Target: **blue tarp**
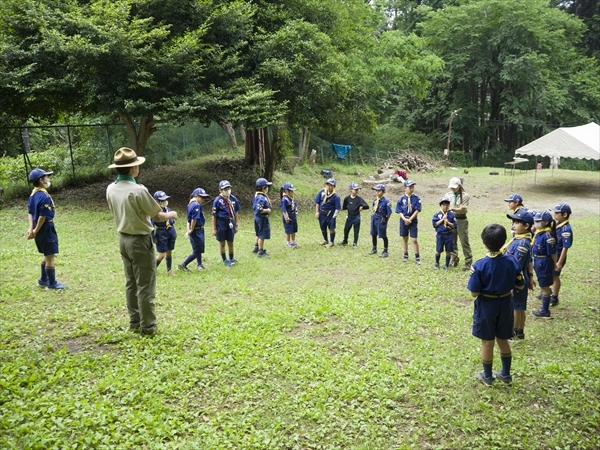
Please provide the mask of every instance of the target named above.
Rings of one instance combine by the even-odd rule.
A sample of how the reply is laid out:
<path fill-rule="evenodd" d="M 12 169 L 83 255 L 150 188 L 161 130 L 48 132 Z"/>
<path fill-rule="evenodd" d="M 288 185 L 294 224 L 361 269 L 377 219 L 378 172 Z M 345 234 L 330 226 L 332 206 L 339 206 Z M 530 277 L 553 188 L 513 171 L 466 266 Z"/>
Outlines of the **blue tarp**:
<path fill-rule="evenodd" d="M 344 159 L 346 156 L 350 151 L 352 147 L 350 145 L 332 144 L 332 149 L 340 159 Z"/>

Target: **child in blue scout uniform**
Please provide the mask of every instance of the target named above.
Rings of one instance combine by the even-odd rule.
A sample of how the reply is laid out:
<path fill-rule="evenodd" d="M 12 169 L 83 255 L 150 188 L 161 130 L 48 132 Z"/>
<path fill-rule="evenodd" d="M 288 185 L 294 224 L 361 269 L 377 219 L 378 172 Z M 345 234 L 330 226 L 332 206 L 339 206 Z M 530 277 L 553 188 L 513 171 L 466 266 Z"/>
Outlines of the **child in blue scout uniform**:
<path fill-rule="evenodd" d="M 534 223 L 533 217 L 527 209 L 522 207 L 512 214 L 507 214 L 507 218 L 512 220 L 513 239 L 503 247 L 503 253 L 515 258 L 523 274 L 525 286 L 532 290 L 535 286 L 535 282 L 533 279 L 533 264 L 531 256 L 531 248 L 532 238 L 531 229 Z M 528 289 L 514 290 L 512 300 L 514 316 L 513 332 L 514 334 L 513 339 L 524 339 L 525 312 L 527 308 L 527 301 Z"/>
<path fill-rule="evenodd" d="M 166 256 L 166 267 L 168 275 L 175 276 L 175 274 L 172 270 L 172 252 L 174 249 L 177 235 L 174 225 L 176 220 L 172 219 L 162 222 L 156 222 L 151 218 L 151 224 L 155 227 L 152 234 L 153 241 L 156 245 L 156 250 L 158 254 L 156 262 L 157 268 Z M 168 212 L 172 210 L 168 206 L 168 200 L 170 197 L 163 191 L 156 191 L 153 196 L 153 197 L 159 204 L 163 212 Z"/>
<path fill-rule="evenodd" d="M 326 182 L 325 187 L 316 196 L 314 200 L 315 206 L 315 213 L 316 217 L 319 221 L 320 228 L 324 239 L 321 245 L 330 247 L 334 246 L 336 223 L 336 218 L 341 208 L 341 204 L 340 197 L 335 192 L 336 180 L 330 177 Z M 329 241 L 327 238 L 327 232 L 329 229 Z"/>
<path fill-rule="evenodd" d="M 205 250 L 205 235 L 204 230 L 205 222 L 205 218 L 202 207 L 205 201 L 209 196 L 203 188 L 196 188 L 191 194 L 189 203 L 187 209 L 187 228 L 185 237 L 189 237 L 192 248 L 192 252 L 185 260 L 182 264 L 178 265 L 178 269 L 183 271 L 190 272 L 187 265 L 195 259 L 197 260 L 197 270 L 201 271 L 206 270 L 202 263 L 202 255 Z"/>
<path fill-rule="evenodd" d="M 516 213 L 519 209 L 524 208 L 523 201 L 523 199 L 521 195 L 517 193 L 513 193 L 508 196 L 508 197 L 503 200 L 508 203 L 508 206 L 511 211 L 511 212 Z"/>
<path fill-rule="evenodd" d="M 569 220 L 572 211 L 569 205 L 565 203 L 561 203 L 553 208 L 554 216 L 556 223 L 557 245 L 557 260 L 553 276 L 553 293 L 551 296 L 550 306 L 555 306 L 559 304 L 559 295 L 561 287 L 561 280 L 560 278 L 561 272 L 565 265 L 567 260 L 567 253 L 573 242 L 573 232 Z"/>
<path fill-rule="evenodd" d="M 253 201 L 254 219 L 254 225 L 256 238 L 255 247 L 257 256 L 261 258 L 270 258 L 265 249 L 264 248 L 264 242 L 266 239 L 270 239 L 270 223 L 269 216 L 272 211 L 272 207 L 269 199 L 267 195 L 269 187 L 273 184 L 264 178 L 259 178 L 256 182 L 256 193 Z"/>
<path fill-rule="evenodd" d="M 291 182 L 285 182 L 282 188 L 281 207 L 283 224 L 286 237 L 286 246 L 292 248 L 298 248 L 298 244 L 296 242 L 296 234 L 298 230 L 297 216 L 298 206 L 297 202 L 294 198 L 294 192 L 296 189 Z"/>
<path fill-rule="evenodd" d="M 458 227 L 454 214 L 450 209 L 450 198 L 444 197 L 440 199 L 439 203 L 441 210 L 433 215 L 432 224 L 436 232 L 436 251 L 434 268 L 438 269 L 442 251 L 446 250 L 446 256 L 444 270 L 448 270 L 451 258 L 451 254 L 454 249 L 453 243 L 454 237 L 454 230 Z"/>
<path fill-rule="evenodd" d="M 241 208 L 236 197 L 231 194 L 231 184 L 226 180 L 222 180 L 219 184 L 220 195 L 216 197 L 213 202 L 212 215 L 212 222 L 213 234 L 219 243 L 219 250 L 224 264 L 229 267 L 238 262 L 234 257 L 234 237 L 238 229 L 239 212 Z M 229 259 L 226 258 L 225 249 L 225 241 L 227 243 L 229 254 Z"/>
<path fill-rule="evenodd" d="M 377 241 L 378 237 L 382 239 L 384 247 L 381 256 L 383 258 L 389 257 L 388 249 L 387 224 L 392 213 L 391 202 L 386 198 L 384 196 L 386 188 L 384 184 L 378 184 L 371 188 L 376 191 L 376 196 L 373 202 L 372 209 L 370 233 L 372 237 L 372 248 L 369 254 L 377 254 Z"/>
<path fill-rule="evenodd" d="M 59 254 L 58 239 L 56 230 L 54 226 L 55 206 L 51 197 L 47 191 L 51 184 L 48 176 L 52 174 L 52 171 L 47 172 L 38 168 L 34 168 L 29 174 L 29 181 L 33 183 L 34 187 L 28 201 L 28 214 L 29 228 L 27 234 L 27 239 L 34 239 L 37 247 L 38 251 L 44 255 L 41 264 L 41 276 L 37 283 L 39 287 L 51 289 L 66 289 L 65 285 L 57 281 L 55 275 L 55 254 Z"/>
<path fill-rule="evenodd" d="M 418 221 L 417 216 L 421 209 L 421 202 L 418 196 L 414 195 L 414 191 L 416 183 L 412 180 L 405 180 L 404 185 L 405 195 L 398 199 L 396 206 L 395 212 L 400 214 L 400 235 L 403 240 L 403 249 L 404 251 L 403 262 L 409 261 L 408 250 L 408 241 L 409 233 L 412 240 L 417 264 L 421 264 L 418 240 Z"/>
<path fill-rule="evenodd" d="M 363 198 L 358 195 L 360 187 L 358 183 L 351 183 L 350 188 L 351 194 L 345 197 L 343 201 L 342 210 L 348 210 L 348 216 L 344 228 L 344 238 L 341 245 L 347 245 L 349 233 L 353 227 L 353 248 L 357 248 L 358 239 L 360 230 L 361 217 L 360 212 L 363 210 L 368 210 L 369 206 Z"/>
<path fill-rule="evenodd" d="M 467 288 L 476 299 L 474 305 L 472 335 L 482 340 L 481 352 L 483 372 L 476 374 L 477 379 L 487 386 L 491 386 L 494 380 L 494 376 L 505 383 L 510 383 L 512 379 L 511 371 L 512 355 L 509 340 L 513 335 L 513 314 L 511 302 L 511 291 L 516 288 L 523 289 L 524 283 L 518 262 L 512 257 L 501 253 L 501 249 L 507 240 L 507 231 L 502 225 L 492 224 L 485 227 L 481 235 L 483 243 L 488 251 L 487 256 L 473 263 Z M 494 342 L 497 342 L 500 352 L 502 364 L 501 372 L 492 371 Z"/>
<path fill-rule="evenodd" d="M 533 311 L 532 315 L 536 317 L 549 318 L 551 314 L 549 309 L 551 298 L 551 293 L 550 288 L 553 283 L 553 275 L 557 261 L 556 250 L 556 232 L 555 223 L 551 215 L 548 211 L 543 211 L 535 214 L 534 219 L 534 224 L 536 229 L 532 248 L 532 252 L 534 268 L 542 294 L 542 306 L 540 310 Z"/>

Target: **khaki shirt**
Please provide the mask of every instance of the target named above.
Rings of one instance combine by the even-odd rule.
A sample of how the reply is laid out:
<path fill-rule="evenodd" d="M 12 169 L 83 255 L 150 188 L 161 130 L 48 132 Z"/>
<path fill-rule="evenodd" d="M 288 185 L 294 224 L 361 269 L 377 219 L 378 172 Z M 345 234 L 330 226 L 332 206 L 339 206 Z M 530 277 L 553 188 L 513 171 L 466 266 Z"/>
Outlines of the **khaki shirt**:
<path fill-rule="evenodd" d="M 463 211 L 457 214 L 466 214 L 468 210 L 468 206 L 470 198 L 469 194 L 463 191 L 462 196 L 462 204 L 460 198 L 460 192 L 455 193 L 451 191 L 447 193 L 446 192 L 445 197 L 449 198 L 451 202 L 449 207 L 452 209 L 459 209 L 462 207 Z"/>
<path fill-rule="evenodd" d="M 153 229 L 150 218 L 155 216 L 161 212 L 161 208 L 148 191 L 145 186 L 128 181 L 123 180 L 116 183 L 111 183 L 107 188 L 106 194 L 108 205 L 114 216 L 118 232 L 133 235 L 150 235 Z"/>

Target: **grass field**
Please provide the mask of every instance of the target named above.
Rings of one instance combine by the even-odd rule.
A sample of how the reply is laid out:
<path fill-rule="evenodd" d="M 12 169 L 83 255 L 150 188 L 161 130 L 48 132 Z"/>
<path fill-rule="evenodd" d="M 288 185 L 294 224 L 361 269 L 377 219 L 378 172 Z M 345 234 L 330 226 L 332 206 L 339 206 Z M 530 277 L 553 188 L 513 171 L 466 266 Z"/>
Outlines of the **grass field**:
<path fill-rule="evenodd" d="M 236 240 L 237 266 L 228 269 L 220 263 L 216 242 L 207 238 L 206 271 L 167 277 L 164 264 L 159 267 L 156 307 L 160 334 L 150 340 L 126 332 L 128 321 L 124 298 L 124 279 L 114 223 L 101 198 L 105 185 L 54 194 L 61 251 L 57 258 L 57 279 L 70 287 L 64 293 L 36 289 L 40 258 L 33 242 L 24 238 L 27 227 L 26 200 L 4 206 L 0 234 L 0 448 L 293 449 L 595 449 L 600 447 L 600 189 L 598 172 L 541 171 L 534 185 L 533 172 L 515 174 L 515 189 L 510 175 L 489 176 L 490 168 L 471 169 L 469 174 L 450 170 L 413 176 L 425 208 L 420 217 L 420 240 L 423 265 L 403 262 L 395 214 L 390 229 L 390 259 L 369 256 L 368 214 L 364 215 L 359 248 L 319 246 L 320 236 L 310 203 L 323 181 L 316 169 L 300 168 L 293 174 L 277 174 L 276 185 L 292 180 L 302 198 L 297 251 L 286 247 L 279 213 L 272 218 L 273 237 L 266 247 L 273 258 L 259 261 L 250 251 L 253 243 L 252 220 L 247 207 Z M 503 198 L 513 190 L 523 195 L 529 208 L 547 208 L 566 200 L 573 208 L 574 245 L 564 272 L 560 306 L 552 310 L 553 320 L 526 318 L 526 340 L 513 345 L 513 385 L 497 384 L 488 390 L 473 377 L 480 368 L 480 342 L 470 335 L 472 300 L 466 289 L 469 274 L 455 269 L 445 273 L 432 269 L 435 243 L 431 220 L 450 176 L 462 176 L 471 195 L 470 238 L 476 259 L 485 255 L 479 236 L 484 225 L 494 222 L 509 226 Z M 188 181 L 182 167 L 141 174 L 152 192 L 160 187 L 161 179 L 179 179 L 180 234 L 174 254 L 174 264 L 181 262 L 191 249 L 183 234 L 182 196 L 198 184 L 215 194 L 214 180 Z M 342 197 L 350 180 L 369 176 L 366 167 L 334 167 Z M 389 195 L 395 203 L 401 190 L 392 189 Z M 246 201 L 253 191 L 251 185 L 241 193 Z M 539 307 L 539 301 L 530 298 L 529 310 Z M 362 190 L 369 203 L 372 190 Z M 496 348 L 494 366 L 501 362 Z"/>

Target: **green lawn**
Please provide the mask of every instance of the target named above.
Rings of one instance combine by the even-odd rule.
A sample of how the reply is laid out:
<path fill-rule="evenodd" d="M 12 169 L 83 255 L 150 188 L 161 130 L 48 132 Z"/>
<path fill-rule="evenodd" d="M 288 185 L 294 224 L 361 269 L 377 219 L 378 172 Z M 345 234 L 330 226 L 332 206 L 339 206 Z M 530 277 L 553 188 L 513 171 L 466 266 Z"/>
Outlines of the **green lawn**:
<path fill-rule="evenodd" d="M 368 215 L 364 215 L 359 248 L 318 246 L 320 235 L 310 202 L 322 182 L 317 170 L 301 168 L 294 175 L 277 173 L 276 184 L 289 180 L 298 185 L 303 200 L 297 251 L 286 247 L 279 213 L 272 218 L 273 237 L 266 247 L 273 258 L 259 261 L 250 251 L 253 243 L 252 220 L 247 207 L 236 242 L 238 265 L 228 269 L 221 264 L 215 241 L 207 237 L 206 271 L 166 277 L 164 262 L 159 269 L 156 306 L 160 333 L 150 340 L 126 332 L 128 321 L 124 298 L 124 282 L 114 222 L 100 200 L 77 199 L 73 192 L 55 195 L 61 252 L 57 258 L 57 279 L 70 287 L 64 293 L 36 289 L 40 258 L 33 243 L 24 237 L 27 227 L 26 200 L 0 210 L 3 226 L 0 231 L 0 448 L 295 449 L 511 448 L 594 449 L 600 447 L 600 243 L 598 173 L 562 171 L 539 173 L 535 185 L 532 172 L 515 174 L 516 187 L 531 208 L 549 208 L 564 198 L 572 204 L 575 241 L 564 274 L 560 305 L 552 310 L 553 320 L 527 318 L 526 340 L 513 345 L 513 385 L 486 388 L 473 378 L 480 369 L 479 341 L 470 335 L 472 300 L 466 289 L 468 274 L 456 269 L 443 273 L 432 269 L 435 245 L 431 218 L 451 176 L 466 177 L 467 191 L 474 195 L 470 216 L 470 240 L 477 259 L 485 254 L 478 235 L 487 223 L 509 224 L 503 199 L 512 189 L 509 175 L 491 176 L 488 169 L 472 169 L 469 174 L 449 170 L 414 176 L 425 207 L 420 220 L 420 240 L 423 265 L 402 262 L 396 214 L 390 228 L 390 259 L 369 256 Z M 345 186 L 366 168 L 335 167 L 342 197 L 347 193 Z M 174 263 L 180 263 L 191 249 L 183 237 L 184 215 L 181 209 Z M 539 301 L 530 298 L 529 310 L 539 307 Z M 496 348 L 494 364 L 497 369 L 501 361 Z M 389 193 L 395 204 L 399 190 Z M 371 190 L 362 191 L 370 204 Z"/>

